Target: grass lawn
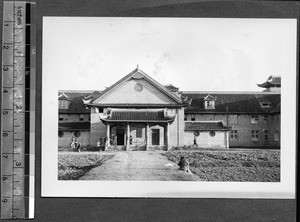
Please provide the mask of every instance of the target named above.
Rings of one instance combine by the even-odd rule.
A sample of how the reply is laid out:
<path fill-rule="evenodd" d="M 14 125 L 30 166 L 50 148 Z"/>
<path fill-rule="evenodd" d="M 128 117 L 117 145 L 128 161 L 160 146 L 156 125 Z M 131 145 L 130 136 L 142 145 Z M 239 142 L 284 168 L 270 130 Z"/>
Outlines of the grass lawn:
<path fill-rule="evenodd" d="M 86 174 L 89 170 L 100 165 L 113 156 L 114 155 L 104 155 L 99 153 L 91 154 L 86 154 L 80 153 L 82 154 L 74 153 L 61 153 L 63 154 L 58 154 L 58 179 L 61 180 L 77 180 L 82 176 Z"/>
<path fill-rule="evenodd" d="M 280 182 L 280 151 L 278 150 L 228 150 L 224 151 L 218 150 L 215 151 L 211 150 L 204 150 L 202 151 L 197 151 L 193 152 L 189 151 L 170 151 L 162 154 L 172 161 L 178 163 L 181 156 L 185 156 L 190 164 L 191 171 L 201 179 L 208 181 L 237 181 L 244 182 L 248 181 L 259 182 Z"/>

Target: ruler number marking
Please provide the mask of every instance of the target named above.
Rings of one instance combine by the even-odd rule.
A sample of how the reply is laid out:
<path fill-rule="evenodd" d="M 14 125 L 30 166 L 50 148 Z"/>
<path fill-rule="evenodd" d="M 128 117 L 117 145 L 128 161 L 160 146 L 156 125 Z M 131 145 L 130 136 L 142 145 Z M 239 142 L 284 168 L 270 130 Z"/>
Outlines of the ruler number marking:
<path fill-rule="evenodd" d="M 9 50 L 7 49 L 11 48 L 7 45 L 3 45 L 3 49 Z"/>
<path fill-rule="evenodd" d="M 21 182 L 23 182 L 23 177 L 26 172 L 27 162 L 23 160 L 24 150 L 26 153 L 26 143 L 18 142 L 25 140 L 18 135 L 22 130 L 22 122 L 26 123 L 26 115 L 22 115 L 27 107 L 26 99 L 31 99 L 25 91 L 23 93 L 23 88 L 30 89 L 32 82 L 30 81 L 31 68 L 36 68 L 30 61 L 30 55 L 36 55 L 35 48 L 30 45 L 35 43 L 29 39 L 35 34 L 35 26 L 32 26 L 30 19 L 35 19 L 35 5 L 34 3 L 13 1 L 4 3 L 4 12 L 5 18 L 2 25 L 5 38 L 2 43 L 2 48 L 3 52 L 2 59 L 2 72 L 4 77 L 4 81 L 6 85 L 2 85 L 2 96 L 7 102 L 2 105 L 0 114 L 2 115 L 0 137 L 1 141 L 1 172 L 0 179 L 3 186 L 1 186 L 1 203 L 3 203 L 0 209 L 1 213 L 1 219 L 27 218 L 26 213 L 22 211 L 26 210 L 26 200 L 22 199 L 26 188 L 26 180 L 24 181 L 25 185 L 25 190 Z M 28 81 L 27 85 L 20 83 L 19 77 L 26 77 Z M 11 147 L 18 147 L 18 149 L 14 148 L 12 151 L 8 150 L 2 150 L 4 144 L 8 149 Z M 3 124 L 3 120 L 6 125 L 12 122 L 12 126 L 7 127 Z M 30 8 L 34 9 L 32 14 Z M 32 57 L 34 62 L 36 57 Z M 12 194 L 10 197 L 10 190 L 11 189 Z M 12 166 L 12 171 L 9 171 Z M 4 167 L 6 170 L 2 170 Z M 21 153 L 16 152 L 17 150 Z M 11 21 L 6 21 L 11 19 Z"/>

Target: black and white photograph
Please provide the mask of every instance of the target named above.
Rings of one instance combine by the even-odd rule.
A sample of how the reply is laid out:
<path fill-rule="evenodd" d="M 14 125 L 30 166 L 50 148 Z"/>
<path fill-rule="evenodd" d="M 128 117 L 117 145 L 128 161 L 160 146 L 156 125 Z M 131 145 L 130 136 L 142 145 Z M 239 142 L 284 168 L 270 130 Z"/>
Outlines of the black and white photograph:
<path fill-rule="evenodd" d="M 296 49 L 296 19 L 183 18 L 43 17 L 43 55 L 42 178 L 42 192 L 43 196 L 122 197 L 209 197 L 290 198 L 294 196 L 295 168 L 295 131 Z"/>

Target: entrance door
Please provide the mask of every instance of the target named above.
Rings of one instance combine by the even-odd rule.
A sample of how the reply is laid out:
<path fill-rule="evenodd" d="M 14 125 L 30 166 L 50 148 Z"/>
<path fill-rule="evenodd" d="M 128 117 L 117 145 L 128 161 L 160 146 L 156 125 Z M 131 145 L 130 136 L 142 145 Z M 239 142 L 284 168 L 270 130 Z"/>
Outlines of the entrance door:
<path fill-rule="evenodd" d="M 160 134 L 159 129 L 152 129 L 152 145 L 159 145 Z"/>
<path fill-rule="evenodd" d="M 116 130 L 117 138 L 117 145 L 124 145 L 124 129 L 118 129 Z"/>

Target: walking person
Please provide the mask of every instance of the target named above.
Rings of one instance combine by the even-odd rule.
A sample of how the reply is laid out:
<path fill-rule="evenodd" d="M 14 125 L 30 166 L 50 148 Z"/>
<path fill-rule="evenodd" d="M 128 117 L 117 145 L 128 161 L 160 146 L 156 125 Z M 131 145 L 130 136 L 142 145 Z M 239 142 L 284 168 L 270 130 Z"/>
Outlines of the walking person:
<path fill-rule="evenodd" d="M 197 140 L 196 141 L 196 136 L 194 136 L 193 147 L 195 147 L 193 148 L 198 147 Z"/>

